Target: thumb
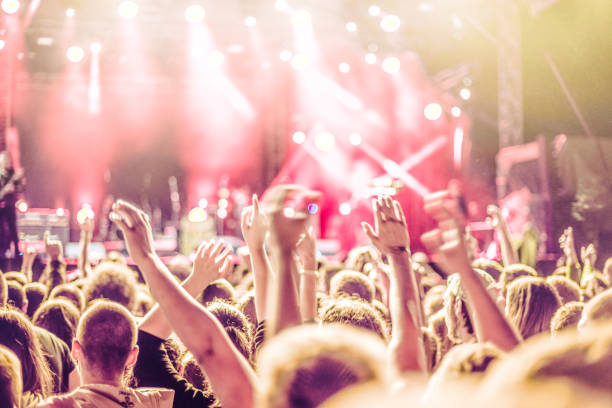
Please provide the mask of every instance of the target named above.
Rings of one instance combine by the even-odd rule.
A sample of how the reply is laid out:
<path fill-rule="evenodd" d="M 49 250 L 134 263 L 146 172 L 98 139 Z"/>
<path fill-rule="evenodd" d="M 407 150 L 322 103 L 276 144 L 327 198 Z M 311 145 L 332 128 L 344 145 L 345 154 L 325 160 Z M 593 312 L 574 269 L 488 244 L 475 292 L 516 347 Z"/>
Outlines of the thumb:
<path fill-rule="evenodd" d="M 379 237 L 378 236 L 373 229 L 371 225 L 366 222 L 362 222 L 361 225 L 364 232 L 372 242 L 373 243 L 377 242 Z"/>

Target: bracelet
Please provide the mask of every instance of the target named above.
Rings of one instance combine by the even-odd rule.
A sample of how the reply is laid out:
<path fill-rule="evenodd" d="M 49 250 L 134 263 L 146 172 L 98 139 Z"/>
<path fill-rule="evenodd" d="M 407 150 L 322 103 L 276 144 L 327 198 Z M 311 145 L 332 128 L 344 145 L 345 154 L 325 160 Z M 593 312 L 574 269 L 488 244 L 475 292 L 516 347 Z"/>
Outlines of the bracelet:
<path fill-rule="evenodd" d="M 300 275 L 304 275 L 313 276 L 316 278 L 320 277 L 319 276 L 319 272 L 316 270 L 300 270 L 299 273 Z"/>

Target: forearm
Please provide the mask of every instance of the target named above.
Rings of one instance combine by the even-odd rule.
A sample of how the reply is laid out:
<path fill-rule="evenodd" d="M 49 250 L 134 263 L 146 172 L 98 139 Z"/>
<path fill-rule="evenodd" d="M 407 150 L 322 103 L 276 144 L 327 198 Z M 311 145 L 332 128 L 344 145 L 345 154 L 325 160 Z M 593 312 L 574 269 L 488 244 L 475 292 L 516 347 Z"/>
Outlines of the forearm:
<path fill-rule="evenodd" d="M 249 247 L 255 295 L 255 305 L 257 320 L 261 321 L 265 319 L 266 313 L 267 286 L 268 284 L 267 277 L 272 275 L 271 267 L 263 245 L 262 246 L 253 248 Z"/>
<path fill-rule="evenodd" d="M 317 315 L 316 288 L 317 280 L 316 273 L 312 270 L 304 270 L 306 271 L 300 274 L 300 310 L 303 323 L 304 322 L 311 322 L 315 320 Z"/>
<path fill-rule="evenodd" d="M 389 295 L 389 304 L 391 316 L 393 323 L 392 336 L 389 348 L 395 365 L 400 372 L 421 370 L 426 372 L 425 354 L 422 342 L 421 329 L 423 322 L 419 290 L 412 268 L 410 254 L 406 249 L 390 255 L 393 272 L 390 282 Z"/>
<path fill-rule="evenodd" d="M 79 246 L 80 249 L 78 263 L 78 267 L 81 271 L 84 277 L 88 276 L 91 268 L 89 261 L 89 248 L 92 236 L 91 232 L 82 231 L 80 235 L 80 239 Z"/>
<path fill-rule="evenodd" d="M 28 283 L 31 282 L 32 282 L 32 276 L 33 274 L 32 265 L 27 265 L 24 260 L 24 262 L 22 264 L 21 271 L 26 277 Z"/>
<path fill-rule="evenodd" d="M 158 256 L 154 255 L 137 263 L 144 276 L 154 297 L 159 304 L 172 327 L 183 343 L 192 353 L 207 374 L 214 391 L 224 407 L 253 406 L 252 398 L 255 386 L 255 377 L 247 361 L 233 346 L 225 331 L 218 321 L 182 287 L 176 282 Z M 231 374 L 232 381 L 227 381 L 228 373 Z"/>
<path fill-rule="evenodd" d="M 276 278 L 273 282 L 272 296 L 270 298 L 271 303 L 267 308 L 269 316 L 267 320 L 268 322 L 268 332 L 266 337 L 270 338 L 282 330 L 289 327 L 299 325 L 301 321 L 292 269 L 293 259 L 292 251 L 287 248 L 280 248 L 274 252 L 274 258 L 277 272 Z"/>
<path fill-rule="evenodd" d="M 510 233 L 506 224 L 502 219 L 497 227 L 498 235 L 500 240 L 500 244 L 502 256 L 502 260 L 505 266 L 509 266 L 518 262 L 518 255 L 512 244 L 511 239 Z"/>
<path fill-rule="evenodd" d="M 468 303 L 473 315 L 474 325 L 478 339 L 482 342 L 490 341 L 503 350 L 507 351 L 511 350 L 520 343 L 520 339 L 512 327 L 498 307 L 495 301 L 489 294 L 474 271 L 466 258 L 465 262 L 460 265 L 456 265 L 457 269 L 461 277 L 462 284 L 466 292 Z"/>

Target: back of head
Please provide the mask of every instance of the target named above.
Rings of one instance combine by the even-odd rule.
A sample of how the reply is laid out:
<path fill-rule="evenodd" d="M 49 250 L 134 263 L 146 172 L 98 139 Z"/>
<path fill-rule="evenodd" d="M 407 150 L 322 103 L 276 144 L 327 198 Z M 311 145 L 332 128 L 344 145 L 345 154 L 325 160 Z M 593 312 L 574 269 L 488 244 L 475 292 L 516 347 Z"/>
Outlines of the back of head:
<path fill-rule="evenodd" d="M 66 300 L 62 299 L 54 299 L 46 301 L 42 304 L 35 314 L 32 321 L 37 326 L 43 328 L 54 334 L 68 345 L 71 348 L 73 338 L 75 337 L 76 331 L 80 316 L 80 313 L 73 304 Z"/>
<path fill-rule="evenodd" d="M 493 260 L 488 259 L 484 258 L 477 258 L 472 263 L 472 267 L 475 268 L 480 269 L 486 272 L 490 275 L 496 280 L 499 280 L 504 270 L 503 266 L 499 263 Z"/>
<path fill-rule="evenodd" d="M 330 281 L 330 296 L 337 297 L 344 295 L 350 296 L 355 295 L 357 296 L 366 302 L 371 303 L 374 298 L 375 292 L 375 288 L 373 283 L 367 276 L 360 272 L 349 270 L 344 270 L 337 273 Z"/>
<path fill-rule="evenodd" d="M 23 314 L 15 310 L 3 309 L 0 312 L 0 344 L 10 349 L 18 358 L 21 363 L 21 375 L 24 392 L 38 393 L 43 396 L 47 395 L 51 388 L 51 378 L 47 364 L 41 351 L 40 346 L 32 325 Z"/>
<path fill-rule="evenodd" d="M 593 325 L 612 319 L 612 287 L 600 293 L 585 304 L 582 316 L 582 320 L 580 323 L 580 328 Z"/>
<path fill-rule="evenodd" d="M 21 366 L 18 358 L 11 350 L 3 346 L 0 346 L 0 406 L 9 408 L 14 407 L 19 407 L 22 393 L 21 370 Z"/>
<path fill-rule="evenodd" d="M 209 302 L 207 308 L 217 319 L 225 329 L 233 344 L 247 360 L 250 360 L 251 356 L 252 328 L 248 320 L 240 310 L 234 306 L 224 302 Z"/>
<path fill-rule="evenodd" d="M 571 302 L 581 302 L 581 295 L 580 288 L 577 283 L 568 278 L 560 276 L 551 276 L 546 279 L 549 284 L 551 284 L 558 294 L 562 304 L 565 304 Z"/>
<path fill-rule="evenodd" d="M 38 308 L 45 299 L 47 295 L 47 288 L 44 284 L 37 282 L 27 284 L 24 288 L 28 304 L 27 313 L 30 318 L 31 319 Z"/>
<path fill-rule="evenodd" d="M 582 302 L 570 302 L 561 306 L 555 313 L 551 321 L 551 333 L 554 337 L 563 330 L 577 327 L 583 313 L 584 305 Z"/>
<path fill-rule="evenodd" d="M 376 260 L 378 257 L 377 251 L 373 247 L 369 246 L 364 246 L 353 248 L 348 254 L 345 263 L 346 268 L 357 271 L 363 272 L 365 265 Z"/>
<path fill-rule="evenodd" d="M 80 344 L 88 366 L 104 378 L 113 379 L 123 371 L 128 356 L 136 344 L 137 334 L 135 321 L 126 308 L 114 302 L 102 301 L 97 301 L 86 310 L 80 320 L 77 330 L 76 337 Z"/>
<path fill-rule="evenodd" d="M 447 288 L 443 285 L 438 285 L 431 288 L 425 295 L 423 299 L 423 311 L 426 319 L 437 313 L 439 311 L 443 309 L 444 305 L 444 293 Z"/>
<path fill-rule="evenodd" d="M 223 279 L 219 279 L 212 282 L 203 290 L 202 295 L 202 304 L 206 305 L 211 302 L 217 299 L 223 300 L 229 302 L 234 302 L 235 298 L 235 292 L 233 287 L 227 280 Z"/>
<path fill-rule="evenodd" d="M 341 390 L 353 385 L 374 380 L 385 382 L 384 365 L 385 345 L 375 336 L 366 332 L 342 326 L 333 326 L 317 327 L 313 325 L 302 325 L 282 332 L 267 342 L 260 353 L 257 365 L 261 382 L 260 392 L 258 396 L 258 406 L 270 408 L 291 407 L 309 408 L 318 406 L 327 399 Z"/>
<path fill-rule="evenodd" d="M 320 312 L 319 317 L 322 324 L 342 324 L 368 330 L 376 334 L 385 341 L 388 336 L 388 329 L 385 322 L 371 304 L 365 302 L 358 298 L 350 297 L 344 297 L 337 299 L 330 299 Z"/>
<path fill-rule="evenodd" d="M 85 298 L 82 291 L 75 286 L 71 284 L 63 284 L 57 286 L 50 292 L 49 299 L 53 299 L 64 298 L 70 301 L 79 311 L 83 311 L 85 307 Z"/>
<path fill-rule="evenodd" d="M 96 267 L 89 278 L 83 290 L 87 305 L 93 300 L 101 298 L 117 302 L 132 312 L 136 301 L 137 287 L 133 272 L 126 266 L 118 263 L 104 262 Z"/>
<path fill-rule="evenodd" d="M 256 325 L 258 324 L 255 306 L 255 297 L 253 291 L 249 291 L 241 297 L 238 303 L 238 306 L 240 310 L 249 320 L 252 325 Z"/>
<path fill-rule="evenodd" d="M 558 296 L 553 287 L 542 278 L 530 277 L 523 277 L 514 281 L 508 288 L 506 298 L 506 316 L 519 332 L 524 339 L 528 338 L 542 332 L 550 332 L 551 322 L 553 316 L 561 304 Z"/>
<path fill-rule="evenodd" d="M 11 271 L 4 274 L 6 280 L 9 281 L 13 281 L 18 283 L 22 286 L 24 286 L 28 283 L 27 278 L 23 273 L 15 271 Z"/>
<path fill-rule="evenodd" d="M 324 263 L 320 269 L 321 275 L 321 280 L 322 288 L 325 292 L 329 293 L 331 279 L 344 268 L 343 264 L 339 263 Z"/>
<path fill-rule="evenodd" d="M 505 298 L 509 285 L 515 280 L 521 277 L 537 277 L 538 275 L 535 269 L 527 265 L 519 264 L 514 264 L 506 267 L 500 277 L 499 281 L 501 285 L 502 294 Z"/>
<path fill-rule="evenodd" d="M 7 281 L 8 299 L 8 304 L 22 311 L 24 305 L 27 300 L 24 288 L 18 282 L 14 281 Z"/>

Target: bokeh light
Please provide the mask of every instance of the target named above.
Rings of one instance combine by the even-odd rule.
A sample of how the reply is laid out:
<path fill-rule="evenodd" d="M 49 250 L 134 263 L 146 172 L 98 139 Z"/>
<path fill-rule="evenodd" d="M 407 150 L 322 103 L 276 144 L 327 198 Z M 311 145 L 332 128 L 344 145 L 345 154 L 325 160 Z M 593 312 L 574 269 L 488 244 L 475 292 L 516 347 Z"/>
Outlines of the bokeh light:
<path fill-rule="evenodd" d="M 19 10 L 20 6 L 20 2 L 17 0 L 2 0 L 1 6 L 3 11 L 8 14 L 13 14 L 17 12 Z"/>
<path fill-rule="evenodd" d="M 311 21 L 311 15 L 308 11 L 304 10 L 297 10 L 292 13 L 291 20 L 293 25 L 297 27 L 304 27 L 310 25 Z"/>
<path fill-rule="evenodd" d="M 79 62 L 83 59 L 84 55 L 84 51 L 81 47 L 77 46 L 72 46 L 67 49 L 66 55 L 69 61 L 74 63 L 78 63 Z"/>
<path fill-rule="evenodd" d="M 306 69 L 310 65 L 310 61 L 307 55 L 303 54 L 295 54 L 291 60 L 291 64 L 294 69 L 299 70 L 297 71 Z"/>
<path fill-rule="evenodd" d="M 201 198 L 198 203 L 198 206 L 201 208 L 207 208 L 208 204 L 208 200 L 205 198 Z"/>
<path fill-rule="evenodd" d="M 203 6 L 199 4 L 194 4 L 187 7 L 185 11 L 185 17 L 188 22 L 193 23 L 200 23 L 204 20 L 205 16 L 205 10 Z"/>
<path fill-rule="evenodd" d="M 350 32 L 354 32 L 357 31 L 357 27 L 356 23 L 351 21 L 352 22 L 347 22 L 345 26 L 346 30 Z"/>
<path fill-rule="evenodd" d="M 371 16 L 377 16 L 379 15 L 381 11 L 380 7 L 376 5 L 373 5 L 369 7 L 368 12 Z"/>
<path fill-rule="evenodd" d="M 188 214 L 188 220 L 191 222 L 201 222 L 205 221 L 207 217 L 207 213 L 204 208 L 200 207 L 194 207 L 196 208 L 191 209 Z"/>
<path fill-rule="evenodd" d="M 286 61 L 287 62 L 291 60 L 293 55 L 291 51 L 285 49 L 280 52 L 279 57 L 282 61 Z"/>
<path fill-rule="evenodd" d="M 292 137 L 293 142 L 297 144 L 303 144 L 306 140 L 306 135 L 304 132 L 298 131 L 294 133 Z"/>
<path fill-rule="evenodd" d="M 95 215 L 94 212 L 89 204 L 83 204 L 80 210 L 77 212 L 76 217 L 77 221 L 79 224 L 83 224 L 87 219 L 94 219 Z"/>
<path fill-rule="evenodd" d="M 324 151 L 329 151 L 333 149 L 335 145 L 335 136 L 331 133 L 327 131 L 323 131 L 316 134 L 315 141 L 315 145 L 319 150 Z"/>
<path fill-rule="evenodd" d="M 441 117 L 442 113 L 442 107 L 437 103 L 431 103 L 425 106 L 424 113 L 426 119 L 433 121 L 438 119 Z"/>
<path fill-rule="evenodd" d="M 396 15 L 392 14 L 387 15 L 381 19 L 380 26 L 385 32 L 394 32 L 398 30 L 400 28 L 401 24 L 400 18 Z"/>
<path fill-rule="evenodd" d="M 467 88 L 462 88 L 460 91 L 460 97 L 465 100 L 469 100 L 471 96 L 471 91 Z"/>
<path fill-rule="evenodd" d="M 460 117 L 462 112 L 461 108 L 457 106 L 453 106 L 451 109 L 451 112 L 452 116 L 456 117 Z"/>
<path fill-rule="evenodd" d="M 382 69 L 386 72 L 390 74 L 394 74 L 400 71 L 401 65 L 400 60 L 396 57 L 388 57 L 383 60 L 382 67 Z"/>
<path fill-rule="evenodd" d="M 210 66 L 215 67 L 220 67 L 224 62 L 225 58 L 224 54 L 220 51 L 216 50 L 214 50 L 209 53 L 208 58 L 208 62 Z"/>
<path fill-rule="evenodd" d="M 126 19 L 131 19 L 135 18 L 138 14 L 139 7 L 137 3 L 133 1 L 127 0 L 128 1 L 123 1 L 119 4 L 118 9 L 118 13 L 121 18 Z"/>
<path fill-rule="evenodd" d="M 249 27 L 253 27 L 255 26 L 257 21 L 255 17 L 251 16 L 247 16 L 244 21 L 245 26 Z"/>
<path fill-rule="evenodd" d="M 346 73 L 350 72 L 350 66 L 348 63 L 344 62 L 343 62 L 339 64 L 338 69 L 341 73 Z"/>
<path fill-rule="evenodd" d="M 361 134 L 357 133 L 358 132 L 354 132 L 350 134 L 349 139 L 350 144 L 354 146 L 359 146 L 362 142 L 362 138 Z"/>
<path fill-rule="evenodd" d="M 339 205 L 339 213 L 342 215 L 348 215 L 351 213 L 352 207 L 351 209 L 351 204 L 347 202 L 344 202 Z"/>

